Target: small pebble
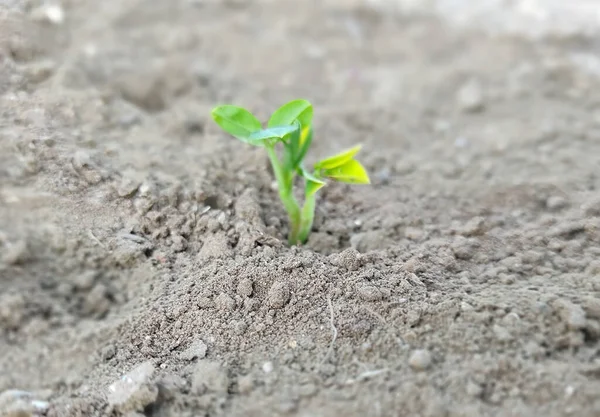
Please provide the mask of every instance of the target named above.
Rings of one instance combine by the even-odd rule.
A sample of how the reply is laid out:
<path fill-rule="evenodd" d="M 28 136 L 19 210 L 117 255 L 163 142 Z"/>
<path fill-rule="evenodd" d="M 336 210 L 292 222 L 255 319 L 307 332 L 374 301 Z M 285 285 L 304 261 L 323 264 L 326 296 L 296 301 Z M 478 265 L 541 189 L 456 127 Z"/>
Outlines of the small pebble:
<path fill-rule="evenodd" d="M 10 265 L 14 265 L 21 264 L 28 260 L 30 256 L 27 243 L 21 240 L 9 245 L 3 249 L 2 260 L 4 264 Z"/>
<path fill-rule="evenodd" d="M 571 302 L 565 299 L 558 299 L 553 302 L 553 307 L 558 310 L 559 315 L 571 330 L 577 330 L 585 328 L 586 324 L 586 314 L 582 307 Z"/>
<path fill-rule="evenodd" d="M 484 97 L 482 84 L 475 80 L 471 80 L 463 85 L 457 92 L 456 100 L 459 107 L 462 111 L 470 113 L 483 110 L 484 106 Z"/>
<path fill-rule="evenodd" d="M 425 370 L 430 367 L 431 363 L 432 363 L 432 359 L 431 355 L 429 351 L 424 349 L 414 350 L 409 359 L 409 364 L 414 370 L 421 371 Z"/>
<path fill-rule="evenodd" d="M 208 391 L 220 394 L 224 394 L 227 392 L 229 385 L 229 379 L 225 368 L 220 363 L 213 361 L 205 360 L 200 361 L 197 363 L 192 376 L 192 392 L 195 394 L 202 394 Z"/>
<path fill-rule="evenodd" d="M 267 374 L 271 373 L 274 369 L 274 367 L 273 363 L 269 361 L 270 362 L 265 362 L 262 366 L 262 368 L 263 372 Z"/>
<path fill-rule="evenodd" d="M 207 350 L 207 345 L 200 339 L 195 339 L 190 345 L 187 349 L 179 354 L 180 358 L 185 360 L 202 359 L 206 356 Z"/>
<path fill-rule="evenodd" d="M 362 300 L 370 302 L 377 301 L 383 299 L 383 294 L 377 287 L 370 285 L 364 285 L 359 287 L 357 291 L 358 295 Z"/>
<path fill-rule="evenodd" d="M 549 210 L 554 211 L 558 211 L 568 207 L 568 202 L 564 197 L 560 196 L 550 196 L 546 201 L 546 206 Z"/>
<path fill-rule="evenodd" d="M 64 10 L 59 4 L 46 4 L 42 6 L 37 8 L 32 11 L 32 18 L 38 21 L 50 23 L 54 25 L 59 25 L 63 23 L 65 19 L 65 15 Z"/>
<path fill-rule="evenodd" d="M 109 404 L 123 414 L 134 411 L 142 411 L 149 405 L 156 401 L 158 394 L 158 388 L 154 385 L 150 383 L 150 381 L 155 372 L 155 368 L 151 361 L 147 361 L 137 366 L 131 371 L 109 386 L 107 398 Z"/>

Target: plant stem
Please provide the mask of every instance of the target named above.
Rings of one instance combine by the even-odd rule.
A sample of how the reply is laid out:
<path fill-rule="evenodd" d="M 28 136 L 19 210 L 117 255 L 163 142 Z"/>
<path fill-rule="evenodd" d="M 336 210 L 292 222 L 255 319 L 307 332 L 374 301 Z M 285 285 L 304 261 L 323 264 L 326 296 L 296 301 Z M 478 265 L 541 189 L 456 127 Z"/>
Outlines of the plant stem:
<path fill-rule="evenodd" d="M 315 205 L 315 195 L 305 196 L 305 199 L 301 214 L 301 222 L 299 230 L 298 239 L 301 243 L 305 243 L 311 231 L 314 219 Z"/>
<path fill-rule="evenodd" d="M 291 246 L 299 242 L 298 235 L 301 224 L 301 214 L 299 205 L 293 194 L 293 172 L 289 172 L 285 171 L 277 156 L 273 145 L 267 145 L 266 148 L 276 179 L 280 198 L 288 214 L 290 226 L 290 232 L 288 238 L 288 240 Z"/>

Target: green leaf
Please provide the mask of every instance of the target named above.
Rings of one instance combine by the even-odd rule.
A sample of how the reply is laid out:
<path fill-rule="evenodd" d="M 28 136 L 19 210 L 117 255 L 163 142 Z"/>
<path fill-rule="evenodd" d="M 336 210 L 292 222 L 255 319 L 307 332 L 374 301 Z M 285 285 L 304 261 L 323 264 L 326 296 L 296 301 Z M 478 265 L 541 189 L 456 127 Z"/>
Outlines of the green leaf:
<path fill-rule="evenodd" d="M 256 144 L 264 141 L 270 139 L 282 139 L 286 136 L 298 130 L 298 126 L 278 126 L 261 130 L 254 132 L 248 136 L 247 141 L 251 143 Z"/>
<path fill-rule="evenodd" d="M 306 100 L 300 99 L 299 99 L 288 102 L 282 106 L 273 113 L 268 123 L 268 127 L 276 126 L 289 125 L 293 124 L 297 119 L 303 128 L 311 124 L 313 115 L 313 107 L 311 103 Z"/>
<path fill-rule="evenodd" d="M 312 142 L 313 137 L 313 133 L 312 126 L 308 126 L 303 128 L 300 134 L 299 143 L 299 148 L 296 153 L 294 162 L 294 166 L 298 166 L 302 161 L 306 155 L 307 152 Z"/>
<path fill-rule="evenodd" d="M 323 169 L 324 170 L 332 169 L 343 165 L 352 159 L 361 149 L 361 145 L 357 145 L 357 146 L 325 159 L 320 161 L 315 164 L 315 169 L 319 170 Z"/>
<path fill-rule="evenodd" d="M 213 109 L 211 113 L 214 120 L 221 128 L 233 136 L 247 143 L 249 135 L 260 130 L 262 126 L 259 120 L 251 113 L 247 110 L 238 106 L 224 105 Z"/>
<path fill-rule="evenodd" d="M 326 182 L 302 168 L 301 169 L 301 173 L 305 180 L 305 194 L 307 198 L 315 194 L 319 189 L 323 188 L 326 184 Z"/>
<path fill-rule="evenodd" d="M 370 184 L 370 180 L 367 172 L 360 162 L 352 159 L 342 165 L 329 169 L 323 171 L 323 176 L 328 177 L 340 182 L 352 184 Z"/>

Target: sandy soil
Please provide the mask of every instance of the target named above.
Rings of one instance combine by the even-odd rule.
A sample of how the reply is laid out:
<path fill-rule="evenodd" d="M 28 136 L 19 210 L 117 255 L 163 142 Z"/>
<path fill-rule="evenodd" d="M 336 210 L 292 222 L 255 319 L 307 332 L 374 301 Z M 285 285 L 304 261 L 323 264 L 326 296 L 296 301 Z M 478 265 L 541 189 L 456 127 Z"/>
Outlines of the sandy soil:
<path fill-rule="evenodd" d="M 0 5 L 0 416 L 347 416 L 581 416 L 600 416 L 600 53 L 584 7 L 585 31 L 505 30 L 474 15 L 477 24 L 416 10 L 408 12 L 385 2 L 332 1 L 65 0 L 60 8 L 34 1 L 1 0 Z M 372 175 L 372 186 L 330 185 L 321 194 L 314 231 L 306 248 L 288 248 L 285 242 L 286 217 L 278 201 L 265 155 L 224 135 L 210 119 L 210 108 L 223 102 L 247 106 L 264 118 L 277 106 L 299 96 L 315 103 L 316 137 L 310 161 L 359 142 L 364 145 L 362 159 Z M 514 20 L 527 29 L 527 17 Z"/>

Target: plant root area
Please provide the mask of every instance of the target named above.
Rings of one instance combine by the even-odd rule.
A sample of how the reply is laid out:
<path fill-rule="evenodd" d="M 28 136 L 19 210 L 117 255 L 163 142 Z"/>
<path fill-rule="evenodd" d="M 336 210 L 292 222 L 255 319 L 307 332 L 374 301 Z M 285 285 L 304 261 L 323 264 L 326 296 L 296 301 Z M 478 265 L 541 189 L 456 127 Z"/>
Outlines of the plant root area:
<path fill-rule="evenodd" d="M 581 1 L 563 2 L 429 2 L 430 10 L 410 1 L 127 0 L 82 1 L 0 0 L 0 417 L 159 417 L 398 416 L 433 417 L 600 416 L 600 63 L 596 28 Z M 308 243 L 300 248 L 286 245 L 287 221 L 264 150 L 243 144 L 223 133 L 209 115 L 214 105 L 233 104 L 249 108 L 263 121 L 280 105 L 298 97 L 313 102 L 315 136 L 308 163 L 358 144 L 373 184 L 365 186 L 330 184 L 319 193 L 315 223 Z"/>

